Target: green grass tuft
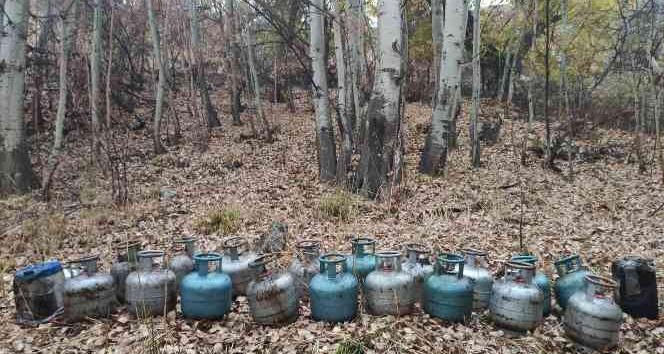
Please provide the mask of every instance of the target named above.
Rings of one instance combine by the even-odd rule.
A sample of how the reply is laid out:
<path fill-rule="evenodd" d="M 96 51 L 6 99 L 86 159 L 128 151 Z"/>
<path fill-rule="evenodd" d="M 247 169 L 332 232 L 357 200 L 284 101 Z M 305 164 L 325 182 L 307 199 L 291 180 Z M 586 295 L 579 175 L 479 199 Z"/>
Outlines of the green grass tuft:
<path fill-rule="evenodd" d="M 337 192 L 323 195 L 319 202 L 319 210 L 324 217 L 330 219 L 337 219 L 344 222 L 350 221 L 357 213 L 357 207 L 355 203 L 347 192 L 340 190 Z"/>
<path fill-rule="evenodd" d="M 365 348 L 363 344 L 357 341 L 350 339 L 346 339 L 338 344 L 336 349 L 335 354 L 365 354 Z"/>
<path fill-rule="evenodd" d="M 228 235 L 236 233 L 241 228 L 241 213 L 239 209 L 234 207 L 224 207 L 220 208 L 216 208 L 209 211 L 206 216 L 198 220 L 195 225 L 197 230 L 198 231 L 205 234 L 219 233 Z"/>

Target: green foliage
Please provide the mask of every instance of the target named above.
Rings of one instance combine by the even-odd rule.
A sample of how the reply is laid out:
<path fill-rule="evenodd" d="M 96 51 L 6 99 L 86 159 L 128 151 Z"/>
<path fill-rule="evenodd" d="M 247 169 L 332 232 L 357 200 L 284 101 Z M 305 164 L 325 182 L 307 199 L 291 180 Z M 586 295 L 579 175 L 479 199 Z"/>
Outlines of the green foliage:
<path fill-rule="evenodd" d="M 365 348 L 363 344 L 357 341 L 350 339 L 346 339 L 338 344 L 336 349 L 335 354 L 365 354 Z"/>
<path fill-rule="evenodd" d="M 197 231 L 206 234 L 218 233 L 225 234 L 232 234 L 237 232 L 241 226 L 241 212 L 238 208 L 232 207 L 223 207 L 219 208 L 215 208 L 209 211 L 206 216 L 197 220 L 195 224 Z"/>
<path fill-rule="evenodd" d="M 341 190 L 337 191 L 338 192 L 323 195 L 320 200 L 319 205 L 319 209 L 323 216 L 330 219 L 337 219 L 344 222 L 351 220 L 355 215 L 357 211 L 357 208 L 349 193 Z"/>

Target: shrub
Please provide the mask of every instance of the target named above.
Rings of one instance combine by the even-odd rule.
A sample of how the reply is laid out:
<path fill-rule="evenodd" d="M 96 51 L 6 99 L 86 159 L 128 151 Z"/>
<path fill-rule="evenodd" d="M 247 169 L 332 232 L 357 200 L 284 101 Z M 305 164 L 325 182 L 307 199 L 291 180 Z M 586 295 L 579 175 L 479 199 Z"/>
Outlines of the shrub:
<path fill-rule="evenodd" d="M 225 234 L 231 234 L 235 233 L 240 229 L 241 223 L 241 213 L 239 209 L 234 207 L 222 207 L 220 208 L 216 208 L 209 211 L 206 216 L 197 220 L 196 225 L 197 231 L 206 234 L 218 233 Z"/>
<path fill-rule="evenodd" d="M 319 204 L 319 209 L 323 216 L 327 218 L 335 218 L 345 222 L 347 222 L 355 216 L 357 208 L 349 193 L 340 190 L 334 193 L 322 195 Z"/>

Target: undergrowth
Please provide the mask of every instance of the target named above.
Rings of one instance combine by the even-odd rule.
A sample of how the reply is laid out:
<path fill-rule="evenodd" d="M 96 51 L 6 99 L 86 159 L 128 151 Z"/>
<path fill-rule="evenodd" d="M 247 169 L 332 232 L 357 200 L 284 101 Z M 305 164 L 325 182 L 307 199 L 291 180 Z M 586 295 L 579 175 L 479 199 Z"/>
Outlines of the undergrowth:
<path fill-rule="evenodd" d="M 235 207 L 228 206 L 226 207 L 214 208 L 207 212 L 206 216 L 201 218 L 196 221 L 195 226 L 198 232 L 206 234 L 220 233 L 225 235 L 236 233 L 241 228 L 241 211 Z"/>
<path fill-rule="evenodd" d="M 357 206 L 348 192 L 341 190 L 336 191 L 336 192 L 323 195 L 320 199 L 319 204 L 319 210 L 324 218 L 331 219 L 338 219 L 339 221 L 346 222 L 350 221 L 357 213 Z"/>
<path fill-rule="evenodd" d="M 338 344 L 336 349 L 335 354 L 365 354 L 365 349 L 364 345 L 360 342 L 352 339 L 346 339 Z"/>

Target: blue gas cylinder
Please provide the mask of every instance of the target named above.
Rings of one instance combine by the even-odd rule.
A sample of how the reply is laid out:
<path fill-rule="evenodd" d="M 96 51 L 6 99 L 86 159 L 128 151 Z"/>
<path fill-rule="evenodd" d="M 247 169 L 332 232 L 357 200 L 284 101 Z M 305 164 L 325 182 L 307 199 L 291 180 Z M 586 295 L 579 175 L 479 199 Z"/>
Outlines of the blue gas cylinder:
<path fill-rule="evenodd" d="M 330 322 L 342 322 L 351 320 L 356 315 L 358 304 L 358 282 L 355 276 L 347 272 L 347 268 L 346 257 L 340 254 L 330 253 L 319 257 L 320 267 L 320 272 L 313 277 L 309 285 L 310 300 L 312 317 L 316 320 Z"/>
<path fill-rule="evenodd" d="M 544 296 L 543 316 L 547 317 L 550 313 L 551 307 L 551 291 L 550 280 L 548 276 L 540 271 L 536 271 L 533 281 L 538 287 L 542 292 Z M 528 263 L 536 266 L 538 261 L 537 257 L 533 255 L 519 254 L 521 255 L 514 255 L 512 258 L 513 261 L 519 261 Z"/>
<path fill-rule="evenodd" d="M 465 261 L 464 256 L 458 254 L 442 253 L 437 257 L 434 267 L 434 271 L 427 279 L 424 284 L 424 311 L 432 316 L 446 320 L 456 322 L 460 322 L 464 321 L 470 317 L 473 305 L 473 292 L 474 282 L 470 279 L 463 276 L 464 264 Z"/>
<path fill-rule="evenodd" d="M 221 318 L 230 311 L 232 291 L 232 283 L 230 277 L 222 272 L 221 267 L 222 255 L 214 253 L 208 253 L 204 254 L 198 254 L 193 256 L 196 270 L 192 272 L 184 277 L 180 286 L 181 292 L 181 306 L 183 315 L 188 318 L 201 319 L 217 319 Z M 217 262 L 216 268 L 210 272 L 209 263 Z"/>
<path fill-rule="evenodd" d="M 359 281 L 363 281 L 366 276 L 375 269 L 376 265 L 375 249 L 376 243 L 374 239 L 367 237 L 356 237 L 351 241 L 352 245 L 352 253 L 350 256 L 346 257 L 347 271 L 355 275 Z"/>
<path fill-rule="evenodd" d="M 575 293 L 584 289 L 585 287 L 585 276 L 593 274 L 582 264 L 580 256 L 575 254 L 572 254 L 564 257 L 556 261 L 554 265 L 559 276 L 554 285 L 554 293 L 556 298 L 556 302 L 564 309 L 566 308 L 569 298 Z"/>

